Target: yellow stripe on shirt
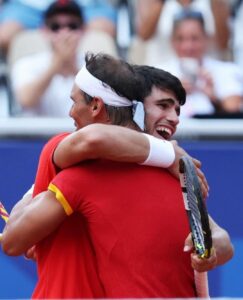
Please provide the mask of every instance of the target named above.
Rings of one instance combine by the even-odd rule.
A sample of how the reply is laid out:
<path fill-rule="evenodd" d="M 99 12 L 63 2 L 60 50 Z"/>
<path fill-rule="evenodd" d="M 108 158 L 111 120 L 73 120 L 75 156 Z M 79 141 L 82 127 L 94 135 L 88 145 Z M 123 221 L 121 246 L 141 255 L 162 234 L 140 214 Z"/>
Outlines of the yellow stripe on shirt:
<path fill-rule="evenodd" d="M 56 186 L 51 183 L 50 185 L 49 183 L 48 190 L 49 190 L 56 194 L 55 195 L 56 198 L 60 203 L 63 207 L 67 215 L 71 215 L 73 212 L 73 211 L 72 207 L 71 207 L 66 199 L 62 193 Z"/>

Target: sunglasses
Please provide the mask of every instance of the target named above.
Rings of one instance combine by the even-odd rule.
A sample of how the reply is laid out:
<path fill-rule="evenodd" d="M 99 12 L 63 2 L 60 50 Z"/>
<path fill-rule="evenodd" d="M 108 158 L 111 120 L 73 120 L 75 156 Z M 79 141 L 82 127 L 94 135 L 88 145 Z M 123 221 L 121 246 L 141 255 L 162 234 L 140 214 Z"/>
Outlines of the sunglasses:
<path fill-rule="evenodd" d="M 67 28 L 70 30 L 78 30 L 80 27 L 81 26 L 80 23 L 75 22 L 65 23 L 67 24 L 62 24 L 55 22 L 48 24 L 49 29 L 54 32 L 58 32 L 60 29 Z"/>

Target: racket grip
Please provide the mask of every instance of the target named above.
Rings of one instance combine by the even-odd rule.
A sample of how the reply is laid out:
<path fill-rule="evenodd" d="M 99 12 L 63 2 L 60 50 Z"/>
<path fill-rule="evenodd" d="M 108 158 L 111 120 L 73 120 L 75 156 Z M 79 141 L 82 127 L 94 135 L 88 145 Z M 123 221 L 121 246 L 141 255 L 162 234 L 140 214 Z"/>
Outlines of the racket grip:
<path fill-rule="evenodd" d="M 208 276 L 207 272 L 200 272 L 194 271 L 195 284 L 197 293 L 197 295 L 199 298 L 210 299 L 209 293 L 208 282 Z"/>
<path fill-rule="evenodd" d="M 0 242 L 1 244 L 2 237 L 2 233 L 0 233 Z"/>

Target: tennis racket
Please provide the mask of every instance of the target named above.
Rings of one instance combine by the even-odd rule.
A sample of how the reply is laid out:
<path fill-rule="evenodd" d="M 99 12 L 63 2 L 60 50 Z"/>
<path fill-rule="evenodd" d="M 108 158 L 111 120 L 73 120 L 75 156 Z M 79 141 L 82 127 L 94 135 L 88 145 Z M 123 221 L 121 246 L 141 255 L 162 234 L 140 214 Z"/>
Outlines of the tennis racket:
<path fill-rule="evenodd" d="M 6 210 L 1 202 L 0 203 L 0 215 L 2 219 L 6 222 L 8 221 L 9 216 Z M 1 242 L 2 235 L 0 232 L 0 240 Z"/>
<path fill-rule="evenodd" d="M 203 259 L 210 257 L 212 249 L 212 241 L 211 230 L 209 224 L 209 220 L 207 211 L 206 206 L 202 194 L 199 182 L 193 162 L 191 158 L 187 156 L 183 156 L 179 162 L 179 168 L 180 180 L 182 191 L 184 203 L 188 218 L 191 231 L 192 238 L 195 250 L 198 256 Z M 195 271 L 195 283 L 198 297 L 209 298 L 208 281 L 207 272 L 200 272 Z"/>

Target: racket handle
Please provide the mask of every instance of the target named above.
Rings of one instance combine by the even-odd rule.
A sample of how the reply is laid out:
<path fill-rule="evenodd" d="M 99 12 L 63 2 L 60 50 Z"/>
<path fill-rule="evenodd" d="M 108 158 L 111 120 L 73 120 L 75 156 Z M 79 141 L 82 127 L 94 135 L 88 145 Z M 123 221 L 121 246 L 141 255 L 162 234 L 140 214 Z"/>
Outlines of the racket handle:
<path fill-rule="evenodd" d="M 0 242 L 1 244 L 2 237 L 2 233 L 0 233 Z"/>
<path fill-rule="evenodd" d="M 199 298 L 210 299 L 209 293 L 208 282 L 208 277 L 207 272 L 200 272 L 194 271 L 195 285 L 196 287 L 197 295 Z"/>

